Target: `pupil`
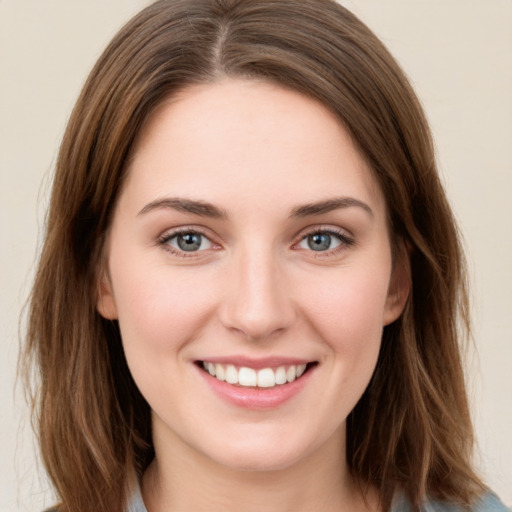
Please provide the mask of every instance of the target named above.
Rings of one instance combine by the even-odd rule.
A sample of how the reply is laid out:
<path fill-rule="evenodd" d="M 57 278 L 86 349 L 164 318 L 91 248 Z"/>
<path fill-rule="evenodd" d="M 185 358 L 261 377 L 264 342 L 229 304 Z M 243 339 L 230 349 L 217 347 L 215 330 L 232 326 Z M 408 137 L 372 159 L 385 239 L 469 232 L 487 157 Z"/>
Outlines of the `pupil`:
<path fill-rule="evenodd" d="M 308 236 L 308 244 L 310 248 L 315 251 L 320 251 L 329 249 L 331 242 L 331 235 L 318 233 Z"/>
<path fill-rule="evenodd" d="M 201 242 L 201 235 L 192 233 L 180 235 L 179 234 L 178 241 L 179 248 L 185 251 L 194 251 L 200 248 Z"/>

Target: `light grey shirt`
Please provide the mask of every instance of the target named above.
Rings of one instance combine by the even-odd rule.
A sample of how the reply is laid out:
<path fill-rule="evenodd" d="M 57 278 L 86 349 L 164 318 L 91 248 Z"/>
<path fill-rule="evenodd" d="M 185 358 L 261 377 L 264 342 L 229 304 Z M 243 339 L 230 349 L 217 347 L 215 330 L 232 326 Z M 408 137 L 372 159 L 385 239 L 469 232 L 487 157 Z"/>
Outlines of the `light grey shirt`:
<path fill-rule="evenodd" d="M 511 510 L 504 506 L 497 496 L 491 493 L 487 493 L 472 507 L 471 512 L 512 512 Z M 422 512 L 464 512 L 460 506 L 432 501 L 426 503 L 422 508 Z M 137 486 L 134 491 L 128 505 L 126 512 L 148 512 L 143 502 L 139 487 Z M 392 508 L 392 512 L 411 512 L 412 508 L 408 502 L 404 497 L 398 496 L 394 501 Z"/>
<path fill-rule="evenodd" d="M 134 490 L 134 491 L 129 501 L 128 506 L 126 512 L 148 512 L 143 502 L 139 485 Z"/>

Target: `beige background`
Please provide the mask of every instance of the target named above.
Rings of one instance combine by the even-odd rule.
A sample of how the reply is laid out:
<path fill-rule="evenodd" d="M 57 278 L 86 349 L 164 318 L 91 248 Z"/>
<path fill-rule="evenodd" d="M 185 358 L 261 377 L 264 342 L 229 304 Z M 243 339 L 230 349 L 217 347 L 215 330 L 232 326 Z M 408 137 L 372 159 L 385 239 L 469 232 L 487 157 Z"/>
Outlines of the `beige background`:
<path fill-rule="evenodd" d="M 342 2 L 352 8 L 380 36 L 405 68 L 426 108 L 436 138 L 440 166 L 468 247 L 472 277 L 476 347 L 469 368 L 473 409 L 480 448 L 479 464 L 491 486 L 511 507 L 512 503 L 512 0 L 355 0 Z M 0 211 L 2 250 L 0 305 L 0 439 L 3 445 L 0 460 L 0 512 L 39 511 L 53 499 L 43 476 L 39 476 L 26 410 L 19 389 L 15 390 L 18 318 L 28 291 L 42 231 L 49 179 L 64 126 L 80 87 L 100 51 L 123 22 L 148 2 L 141 0 L 0 0 Z"/>

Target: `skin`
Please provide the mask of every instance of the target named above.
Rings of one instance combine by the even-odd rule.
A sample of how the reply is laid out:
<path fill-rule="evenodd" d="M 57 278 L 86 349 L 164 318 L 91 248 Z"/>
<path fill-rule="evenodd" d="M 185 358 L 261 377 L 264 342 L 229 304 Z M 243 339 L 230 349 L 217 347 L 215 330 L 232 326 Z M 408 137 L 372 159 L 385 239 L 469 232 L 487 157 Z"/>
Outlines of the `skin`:
<path fill-rule="evenodd" d="M 349 475 L 344 454 L 346 419 L 365 389 L 376 365 L 383 328 L 402 313 L 409 289 L 405 265 L 393 264 L 386 215 L 386 202 L 374 177 L 338 120 L 322 105 L 297 93 L 257 81 L 226 79 L 212 84 L 191 87 L 162 104 L 144 126 L 137 141 L 124 186 L 116 206 L 106 249 L 105 269 L 100 285 L 98 309 L 103 316 L 119 321 L 127 361 L 135 381 L 151 407 L 156 458 L 144 476 L 142 490 L 149 512 L 192 510 L 315 510 L 362 510 L 379 508 L 372 491 L 364 499 Z M 213 393 L 195 362 L 209 358 L 241 355 L 253 358 L 272 356 L 297 357 L 317 363 L 302 390 L 279 407 L 257 410 L 234 406 Z M 206 202 L 219 209 L 220 218 L 163 203 L 171 197 Z M 203 233 L 201 250 L 183 253 L 174 236 L 176 228 Z M 299 207 L 340 197 L 352 199 L 327 212 L 297 211 Z M 334 231 L 328 250 L 311 250 L 308 235 Z"/>

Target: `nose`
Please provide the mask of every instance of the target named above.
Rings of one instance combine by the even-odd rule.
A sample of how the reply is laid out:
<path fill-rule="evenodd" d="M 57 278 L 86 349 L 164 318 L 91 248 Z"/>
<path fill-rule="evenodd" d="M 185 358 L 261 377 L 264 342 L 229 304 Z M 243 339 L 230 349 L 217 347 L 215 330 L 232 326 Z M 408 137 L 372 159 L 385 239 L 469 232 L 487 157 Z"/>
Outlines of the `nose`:
<path fill-rule="evenodd" d="M 224 299 L 220 309 L 220 315 L 223 325 L 230 330 L 241 334 L 248 339 L 255 341 L 267 339 L 273 335 L 286 330 L 291 326 L 295 319 L 296 314 L 289 287 L 284 274 L 280 269 L 276 257 L 271 254 L 253 251 L 246 251 L 237 258 L 230 267 L 229 280 L 226 284 Z"/>

